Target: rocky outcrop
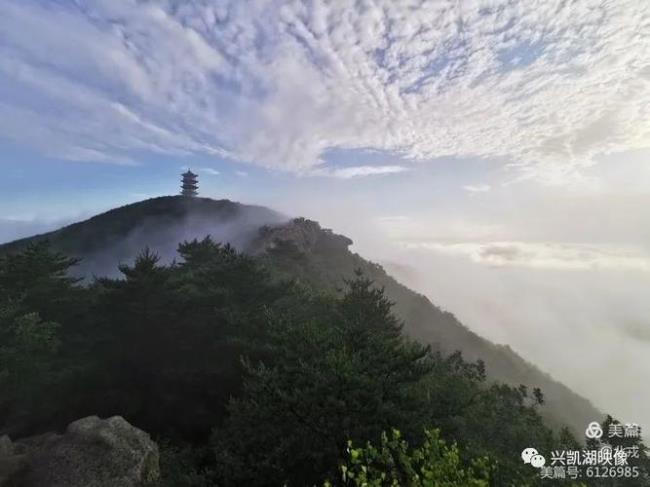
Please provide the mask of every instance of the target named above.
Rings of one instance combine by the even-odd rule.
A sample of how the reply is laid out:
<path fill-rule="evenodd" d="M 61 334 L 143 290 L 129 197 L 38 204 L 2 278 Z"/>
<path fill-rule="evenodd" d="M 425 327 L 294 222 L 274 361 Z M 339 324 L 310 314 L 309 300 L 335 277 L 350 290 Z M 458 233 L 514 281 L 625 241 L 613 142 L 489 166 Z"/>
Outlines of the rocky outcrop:
<path fill-rule="evenodd" d="M 63 434 L 50 433 L 13 442 L 6 437 L 0 438 L 0 487 L 140 487 L 156 485 L 160 477 L 158 447 L 150 438 L 148 434 L 132 426 L 121 417 L 117 416 L 105 420 L 92 416 L 71 423 Z"/>
<path fill-rule="evenodd" d="M 354 242 L 346 236 L 333 233 L 330 229 L 324 229 L 317 222 L 303 218 L 297 218 L 285 224 L 270 226 L 265 226 L 261 228 L 257 237 L 252 244 L 249 252 L 255 254 L 262 253 L 274 248 L 279 244 L 289 242 L 301 253 L 316 253 L 326 251 L 345 251 Z"/>

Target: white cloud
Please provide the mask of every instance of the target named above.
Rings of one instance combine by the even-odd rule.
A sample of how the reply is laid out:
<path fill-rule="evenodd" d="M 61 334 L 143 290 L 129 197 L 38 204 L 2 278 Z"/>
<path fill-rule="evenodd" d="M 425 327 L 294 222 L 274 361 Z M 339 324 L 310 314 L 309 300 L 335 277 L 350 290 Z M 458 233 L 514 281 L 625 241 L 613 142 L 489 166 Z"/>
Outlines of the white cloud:
<path fill-rule="evenodd" d="M 637 422 L 643 425 L 650 425 L 650 412 L 647 407 L 650 391 L 646 385 L 650 372 L 650 362 L 641 358 L 647 356 L 649 344 L 648 321 L 650 306 L 646 291 L 650 285 L 650 272 L 622 270 L 620 266 L 604 266 L 582 270 L 555 267 L 542 269 L 511 265 L 495 268 L 471 260 L 459 254 L 458 259 L 437 251 L 410 249 L 399 254 L 400 266 L 388 266 L 389 270 L 402 281 L 430 297 L 438 305 L 453 312 L 468 327 L 495 342 L 507 344 L 523 356 L 577 392 L 592 400 L 597 407 L 625 422 Z M 632 252 L 641 258 L 640 252 Z"/>
<path fill-rule="evenodd" d="M 473 193 L 479 193 L 486 192 L 490 191 L 491 187 L 490 185 L 484 184 L 479 184 L 475 185 L 467 185 L 463 186 L 463 189 L 468 192 Z"/>
<path fill-rule="evenodd" d="M 95 0 L 80 8 L 74 1 L 45 4 L 33 0 L 4 0 L 0 28 L 0 76 L 2 80 L 0 134 L 62 157 L 124 160 L 141 150 L 175 155 L 206 154 L 252 162 L 269 167 L 302 172 L 318 167 L 326 149 L 370 148 L 397 152 L 408 159 L 424 160 L 448 155 L 506 158 L 521 174 L 554 183 L 570 182 L 599 155 L 650 147 L 650 59 L 646 56 L 650 37 L 650 3 L 628 0 L 605 3 L 595 0 L 480 0 L 431 2 L 380 0 L 362 5 L 352 0 L 331 3 L 260 0 L 248 2 L 205 0 L 179 3 L 170 0 L 153 3 L 130 0 Z"/>
<path fill-rule="evenodd" d="M 608 269 L 613 270 L 628 270 L 650 272 L 650 254 L 640 249 L 616 245 L 543 242 L 460 242 L 456 243 L 442 242 L 406 242 L 402 245 L 408 249 L 424 249 L 450 255 L 466 256 L 474 262 L 492 267 L 523 267 L 541 269 L 588 270 Z"/>
<path fill-rule="evenodd" d="M 362 166 L 356 166 L 341 168 L 321 168 L 312 171 L 311 174 L 319 176 L 325 176 L 343 179 L 349 179 L 359 177 L 380 175 L 393 174 L 408 171 L 408 168 L 403 166 L 393 165 L 373 166 L 366 165 Z"/>
<path fill-rule="evenodd" d="M 213 168 L 207 167 L 202 167 L 198 169 L 198 171 L 212 176 L 219 176 L 221 173 L 217 170 Z"/>

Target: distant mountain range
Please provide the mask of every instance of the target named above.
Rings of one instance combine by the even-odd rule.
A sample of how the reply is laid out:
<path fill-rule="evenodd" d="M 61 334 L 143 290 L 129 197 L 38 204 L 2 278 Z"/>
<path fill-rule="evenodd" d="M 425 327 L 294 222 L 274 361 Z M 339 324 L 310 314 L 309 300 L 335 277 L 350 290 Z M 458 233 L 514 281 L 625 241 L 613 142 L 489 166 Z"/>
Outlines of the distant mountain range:
<path fill-rule="evenodd" d="M 542 412 L 551 427 L 567 425 L 581 437 L 587 424 L 604 416 L 590 402 L 529 363 L 506 346 L 496 345 L 469 330 L 450 313 L 442 310 L 430 302 L 426 297 L 407 288 L 385 272 L 383 268 L 350 251 L 351 239 L 320 227 L 317 222 L 301 218 L 292 220 L 268 208 L 246 205 L 224 200 L 214 200 L 203 198 L 177 197 L 155 198 L 118 208 L 52 232 L 0 245 L 0 254 L 16 252 L 35 241 L 48 240 L 54 248 L 68 255 L 82 259 L 74 272 L 83 277 L 119 275 L 118 264 L 132 261 L 146 246 L 155 251 L 168 263 L 176 257 L 175 250 L 179 242 L 211 235 L 213 239 L 230 243 L 242 251 L 255 255 L 277 269 L 316 289 L 334 292 L 341 288 L 343 281 L 359 269 L 385 289 L 388 296 L 395 304 L 395 311 L 405 324 L 405 331 L 413 337 L 447 353 L 460 350 L 467 360 L 484 360 L 490 378 L 513 385 L 526 384 L 529 388 L 540 387 L 546 397 Z"/>

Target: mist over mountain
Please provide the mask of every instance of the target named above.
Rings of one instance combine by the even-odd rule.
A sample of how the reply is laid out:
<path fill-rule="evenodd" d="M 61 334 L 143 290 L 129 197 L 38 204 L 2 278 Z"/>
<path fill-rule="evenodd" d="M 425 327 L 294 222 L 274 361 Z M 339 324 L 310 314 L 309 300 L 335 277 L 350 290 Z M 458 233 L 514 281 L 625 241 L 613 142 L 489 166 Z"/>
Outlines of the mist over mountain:
<path fill-rule="evenodd" d="M 236 203 L 226 200 L 214 200 L 206 198 L 185 198 L 179 197 L 159 197 L 108 211 L 82 222 L 69 225 L 55 231 L 17 240 L 0 246 L 0 252 L 16 251 L 35 241 L 47 240 L 58 250 L 67 255 L 82 258 L 80 264 L 74 268 L 76 275 L 84 277 L 103 276 L 113 277 L 119 275 L 118 264 L 132 261 L 137 254 L 146 247 L 156 252 L 164 263 L 169 263 L 178 256 L 176 252 L 179 242 L 209 235 L 215 240 L 227 242 L 243 251 L 262 225 L 277 224 L 288 221 L 288 217 L 267 208 Z"/>
<path fill-rule="evenodd" d="M 394 311 L 404 322 L 407 334 L 447 354 L 460 350 L 469 361 L 483 360 L 486 364 L 488 377 L 515 386 L 525 383 L 530 389 L 540 387 L 546 399 L 541 411 L 551 426 L 569 425 L 576 434 L 582 434 L 585 424 L 603 416 L 593 405 L 519 356 L 506 346 L 495 345 L 468 329 L 450 313 L 437 307 L 424 296 L 405 287 L 392 277 L 379 265 L 368 261 L 349 250 L 352 240 L 323 228 L 316 222 L 301 218 L 291 219 L 267 208 L 204 198 L 160 197 L 121 207 L 53 232 L 19 240 L 0 246 L 0 254 L 17 252 L 36 241 L 48 240 L 53 248 L 69 256 L 82 259 L 73 272 L 79 276 L 119 276 L 118 265 L 132 262 L 145 247 L 159 254 L 163 262 L 168 263 L 177 258 L 176 250 L 179 242 L 211 236 L 215 241 L 227 242 L 240 250 L 257 256 L 271 267 L 317 290 L 337 291 L 343 286 L 344 280 L 353 276 L 357 268 L 378 285 L 384 287 L 387 297 L 395 303 Z"/>

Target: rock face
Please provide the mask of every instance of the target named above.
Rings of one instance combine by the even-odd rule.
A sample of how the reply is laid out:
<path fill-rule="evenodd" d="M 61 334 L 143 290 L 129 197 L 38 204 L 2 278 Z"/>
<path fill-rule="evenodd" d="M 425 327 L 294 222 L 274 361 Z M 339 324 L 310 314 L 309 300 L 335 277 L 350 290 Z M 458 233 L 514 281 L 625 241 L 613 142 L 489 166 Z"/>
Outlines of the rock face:
<path fill-rule="evenodd" d="M 261 228 L 257 237 L 252 243 L 249 252 L 255 254 L 261 253 L 272 249 L 282 242 L 291 242 L 300 253 L 312 253 L 320 251 L 345 251 L 353 243 L 351 239 L 334 233 L 329 229 L 322 228 L 317 222 L 302 218 L 297 218 L 287 223 L 273 226 L 266 226 Z"/>
<path fill-rule="evenodd" d="M 156 485 L 160 477 L 158 447 L 150 438 L 148 434 L 132 426 L 121 417 L 117 416 L 105 420 L 92 416 L 71 423 L 63 435 L 51 433 L 10 443 L 9 438 L 0 439 L 0 487 L 136 487 Z"/>

